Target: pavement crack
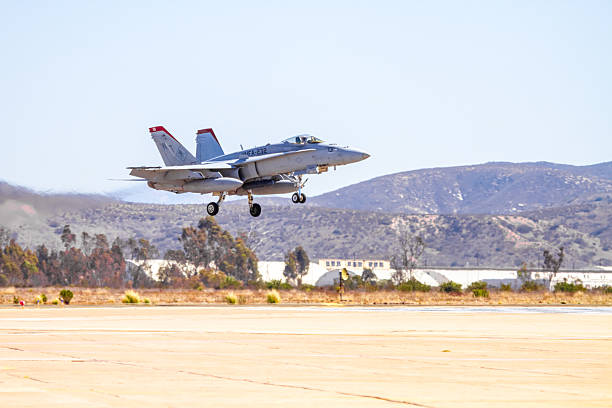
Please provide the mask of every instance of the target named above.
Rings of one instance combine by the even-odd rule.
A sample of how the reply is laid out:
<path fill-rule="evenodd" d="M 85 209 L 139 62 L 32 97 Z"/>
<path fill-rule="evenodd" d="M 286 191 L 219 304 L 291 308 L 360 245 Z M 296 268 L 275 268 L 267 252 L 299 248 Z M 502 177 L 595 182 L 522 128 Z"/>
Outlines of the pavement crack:
<path fill-rule="evenodd" d="M 376 395 L 362 394 L 341 391 L 331 390 L 320 388 L 289 384 L 275 383 L 268 381 L 260 381 L 247 378 L 239 378 L 223 376 L 212 374 L 201 373 L 192 371 L 178 370 L 178 372 L 188 374 L 224 380 L 239 382 L 243 382 L 261 385 L 271 386 L 285 388 L 298 389 L 319 392 L 324 392 L 341 395 L 354 397 L 374 399 L 387 402 L 412 406 L 427 408 L 435 408 L 431 406 L 409 401 L 393 399 Z"/>
<path fill-rule="evenodd" d="M 48 384 L 51 384 L 51 382 L 50 382 L 32 377 L 28 376 L 23 376 L 15 374 L 9 373 L 8 374 L 9 376 L 20 379 L 24 378 L 30 380 L 37 382 Z"/>
<path fill-rule="evenodd" d="M 16 351 L 22 351 L 22 352 L 25 350 L 16 347 L 4 346 L 4 348 Z"/>

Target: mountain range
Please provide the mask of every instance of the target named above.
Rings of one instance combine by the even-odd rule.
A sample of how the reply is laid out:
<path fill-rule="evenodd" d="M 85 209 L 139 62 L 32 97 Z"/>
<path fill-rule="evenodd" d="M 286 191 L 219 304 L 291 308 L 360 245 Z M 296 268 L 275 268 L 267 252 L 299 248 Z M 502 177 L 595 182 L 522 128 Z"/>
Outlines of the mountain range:
<path fill-rule="evenodd" d="M 488 163 L 480 165 L 426 169 L 396 173 L 375 178 L 315 197 L 312 202 L 320 206 L 332 208 L 341 208 L 411 214 L 509 214 L 576 203 L 595 194 L 612 194 L 612 162 L 603 163 L 590 166 L 572 166 L 543 162 L 533 163 Z"/>
<path fill-rule="evenodd" d="M 540 162 L 536 163 L 499 163 L 409 171 L 379 177 L 312 198 L 304 205 L 294 205 L 286 198 L 257 198 L 265 207 L 261 217 L 251 218 L 244 200 L 225 202 L 216 218 L 220 225 L 234 233 L 245 232 L 261 260 L 281 260 L 285 251 L 303 245 L 313 259 L 324 257 L 367 257 L 388 258 L 395 253 L 397 229 L 407 228 L 425 238 L 428 247 L 421 262 L 443 266 L 481 266 L 514 267 L 524 262 L 537 267 L 543 249 L 566 247 L 566 266 L 587 267 L 612 264 L 612 161 L 584 167 Z M 105 233 L 111 236 L 150 238 L 163 251 L 180 246 L 177 239 L 182 227 L 194 224 L 207 214 L 203 205 L 173 205 L 130 203 L 114 198 L 96 195 L 40 194 L 23 188 L 0 183 L 0 225 L 10 230 L 22 245 L 32 246 L 42 243 L 59 248 L 58 233 L 64 224 L 70 224 L 74 232 Z"/>

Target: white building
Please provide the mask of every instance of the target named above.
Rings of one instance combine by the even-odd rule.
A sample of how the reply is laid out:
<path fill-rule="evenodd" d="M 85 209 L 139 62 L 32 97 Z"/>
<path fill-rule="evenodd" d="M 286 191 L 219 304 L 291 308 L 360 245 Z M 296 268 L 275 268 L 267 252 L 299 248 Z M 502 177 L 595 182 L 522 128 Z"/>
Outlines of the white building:
<path fill-rule="evenodd" d="M 413 272 L 413 276 L 419 281 L 434 287 L 451 280 L 461 284 L 464 288 L 476 281 L 485 281 L 492 287 L 499 287 L 500 283 L 510 284 L 515 288 L 520 287 L 516 269 L 470 268 L 416 268 Z M 321 276 L 330 271 L 345 268 L 353 274 L 361 276 L 363 269 L 372 263 L 371 269 L 379 280 L 390 279 L 394 271 L 390 268 L 389 261 L 364 259 L 356 260 L 351 259 L 326 258 L 310 263 L 308 274 L 301 281 L 306 284 L 315 285 Z M 563 281 L 573 282 L 580 281 L 586 288 L 592 288 L 606 286 L 612 286 L 612 268 L 601 267 L 595 270 L 586 270 L 560 271 L 552 281 L 551 286 Z M 283 274 L 285 263 L 281 261 L 270 262 L 266 261 L 258 261 L 258 271 L 264 281 L 280 280 L 285 281 Z M 153 279 L 157 280 L 159 269 L 172 263 L 174 261 L 158 260 L 148 260 L 146 270 Z M 549 273 L 541 271 L 531 271 L 531 279 L 544 283 L 548 283 Z M 127 260 L 128 265 L 137 265 L 143 263 Z"/>

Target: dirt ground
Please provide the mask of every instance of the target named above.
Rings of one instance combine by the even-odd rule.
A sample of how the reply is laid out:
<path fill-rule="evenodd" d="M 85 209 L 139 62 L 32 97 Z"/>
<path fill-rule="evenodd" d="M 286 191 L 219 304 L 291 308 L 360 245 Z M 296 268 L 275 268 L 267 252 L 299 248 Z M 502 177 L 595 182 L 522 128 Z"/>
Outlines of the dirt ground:
<path fill-rule="evenodd" d="M 391 406 L 446 407 L 604 407 L 612 406 L 612 309 L 604 307 L 543 307 L 521 308 L 495 307 L 416 307 L 228 306 L 140 306 L 0 307 L 0 401 L 6 407 L 113 407 L 117 406 L 160 407 L 210 406 L 215 407 L 378 407 Z"/>
<path fill-rule="evenodd" d="M 491 291 L 489 298 L 475 298 L 470 292 L 458 295 L 442 293 L 436 290 L 427 293 L 419 292 L 384 291 L 368 292 L 356 290 L 346 292 L 343 298 L 345 303 L 365 305 L 591 305 L 612 306 L 612 293 L 606 294 L 602 292 L 579 292 L 574 294 L 541 292 L 531 293 L 523 293 Z M 249 304 L 265 304 L 268 290 L 219 290 L 209 289 L 199 290 L 177 289 L 136 289 L 141 301 L 147 299 L 153 304 L 225 304 L 228 294 L 235 294 L 238 303 Z M 125 290 L 117 289 L 73 287 L 69 289 L 74 292 L 73 305 L 104 305 L 121 304 Z M 281 303 L 290 304 L 322 304 L 339 302 L 339 295 L 333 290 L 313 290 L 308 292 L 297 290 L 279 290 Z M 14 298 L 21 299 L 29 305 L 35 304 L 36 297 L 42 293 L 46 294 L 49 303 L 58 297 L 61 288 L 10 288 L 0 288 L 0 304 L 8 305 L 13 304 Z"/>

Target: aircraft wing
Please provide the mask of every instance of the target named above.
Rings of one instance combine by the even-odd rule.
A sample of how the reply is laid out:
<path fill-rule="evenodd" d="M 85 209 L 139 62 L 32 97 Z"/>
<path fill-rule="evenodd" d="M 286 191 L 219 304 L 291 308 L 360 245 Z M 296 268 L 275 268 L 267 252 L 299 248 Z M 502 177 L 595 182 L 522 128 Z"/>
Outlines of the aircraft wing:
<path fill-rule="evenodd" d="M 231 169 L 235 167 L 225 162 L 221 162 L 217 163 L 210 163 L 160 167 L 127 167 L 131 170 L 130 175 L 150 180 L 158 180 L 162 179 L 167 180 L 193 180 L 204 179 L 221 170 Z"/>
<path fill-rule="evenodd" d="M 315 151 L 317 149 L 304 149 L 302 150 L 267 154 L 263 155 L 242 157 L 234 160 L 214 162 L 207 162 L 200 164 L 180 165 L 176 166 L 154 167 L 127 167 L 131 170 L 130 175 L 153 181 L 198 180 L 210 177 L 219 177 L 219 171 L 235 169 L 253 162 L 258 162 L 267 160 L 278 157 L 287 157 Z"/>
<path fill-rule="evenodd" d="M 173 171 L 180 170 L 201 171 L 206 170 L 211 171 L 215 171 L 234 168 L 229 162 L 207 162 L 209 163 L 196 164 L 173 166 L 169 166 L 163 167 L 159 166 L 149 167 L 144 166 L 138 167 L 129 167 L 126 169 L 135 170 L 158 171 Z"/>

